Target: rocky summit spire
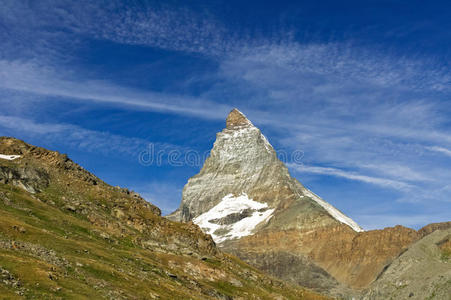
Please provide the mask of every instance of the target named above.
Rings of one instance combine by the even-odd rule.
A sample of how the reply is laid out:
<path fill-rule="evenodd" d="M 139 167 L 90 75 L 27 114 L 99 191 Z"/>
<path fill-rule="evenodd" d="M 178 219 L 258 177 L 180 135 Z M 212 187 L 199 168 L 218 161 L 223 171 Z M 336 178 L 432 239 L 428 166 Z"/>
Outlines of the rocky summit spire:
<path fill-rule="evenodd" d="M 253 125 L 242 112 L 235 108 L 229 113 L 229 114 L 226 120 L 226 128 L 229 129 L 233 129 L 246 126 L 253 126 Z"/>
<path fill-rule="evenodd" d="M 218 133 L 213 147 L 200 172 L 189 180 L 184 189 L 182 195 L 183 199 L 179 209 L 168 217 L 173 220 L 186 221 L 192 220 L 196 223 L 196 218 L 210 210 L 214 212 L 224 199 L 232 203 L 223 204 L 228 207 L 239 202 L 230 200 L 230 195 L 237 197 L 244 195 L 240 204 L 247 205 L 246 198 L 261 204 L 251 203 L 256 207 L 263 203 L 266 209 L 274 212 L 267 220 L 271 219 L 271 222 L 256 222 L 262 226 L 283 223 L 284 228 L 299 228 L 308 229 L 343 223 L 358 231 L 362 230 L 353 221 L 305 188 L 295 179 L 291 177 L 285 165 L 278 159 L 277 154 L 259 129 L 252 124 L 241 111 L 235 108 L 229 114 L 226 121 L 226 128 Z M 216 241 L 221 242 L 235 237 L 231 228 L 231 223 L 226 226 L 228 230 L 219 230 L 221 226 L 213 226 L 207 233 L 214 234 Z M 286 215 L 288 205 L 292 207 L 293 212 Z M 249 232 L 253 232 L 257 224 L 247 228 Z M 237 222 L 245 218 L 245 215 L 238 217 Z M 240 207 L 239 211 L 251 212 Z M 228 222 L 221 220 L 217 222 Z"/>
<path fill-rule="evenodd" d="M 225 128 L 217 134 L 213 147 L 200 172 L 189 179 L 182 192 L 182 201 L 178 209 L 167 217 L 171 220 L 189 222 L 199 225 L 204 232 L 211 235 L 214 241 L 223 248 L 246 259 L 257 266 L 267 266 L 268 270 L 292 270 L 293 274 L 306 274 L 306 269 L 316 274 L 310 278 L 333 285 L 334 279 L 323 270 L 313 264 L 304 256 L 308 250 L 315 249 L 316 244 L 309 248 L 302 246 L 303 242 L 301 234 L 324 232 L 334 233 L 337 228 L 352 238 L 357 232 L 362 230 L 356 223 L 306 188 L 290 174 L 283 162 L 278 158 L 277 153 L 259 129 L 253 125 L 240 110 L 234 109 L 228 115 Z M 266 249 L 263 254 L 259 249 L 271 244 L 271 249 Z M 263 260 L 253 254 L 262 253 Z M 311 284 L 310 279 L 298 281 Z M 330 240 L 328 236 L 317 243 Z M 293 267 L 293 261 L 299 263 Z M 247 252 L 251 248 L 255 250 Z"/>

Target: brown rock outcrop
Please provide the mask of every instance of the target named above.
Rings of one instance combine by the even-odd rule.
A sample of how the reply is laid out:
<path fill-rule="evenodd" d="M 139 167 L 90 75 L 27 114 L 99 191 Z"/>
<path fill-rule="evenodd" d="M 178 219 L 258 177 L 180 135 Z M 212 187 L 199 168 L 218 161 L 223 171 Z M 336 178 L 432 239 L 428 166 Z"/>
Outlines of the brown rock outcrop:
<path fill-rule="evenodd" d="M 235 127 L 248 126 L 253 124 L 246 118 L 246 116 L 236 109 L 233 109 L 229 114 L 226 120 L 226 128 L 229 129 L 234 129 Z"/>
<path fill-rule="evenodd" d="M 449 228 L 451 228 L 451 220 L 450 222 L 432 223 L 425 226 L 418 231 L 421 236 L 422 237 L 423 237 L 437 230 L 445 230 Z"/>
<path fill-rule="evenodd" d="M 288 252 L 309 258 L 340 282 L 356 289 L 362 289 L 372 282 L 383 269 L 390 262 L 412 243 L 416 241 L 420 236 L 417 231 L 401 226 L 357 233 L 345 225 L 306 231 L 299 230 L 277 231 L 263 231 L 225 245 L 227 249 L 240 256 L 240 253 L 251 252 L 255 253 L 274 252 Z M 266 271 L 271 271 L 269 266 Z M 273 275 L 282 276 L 274 273 Z"/>

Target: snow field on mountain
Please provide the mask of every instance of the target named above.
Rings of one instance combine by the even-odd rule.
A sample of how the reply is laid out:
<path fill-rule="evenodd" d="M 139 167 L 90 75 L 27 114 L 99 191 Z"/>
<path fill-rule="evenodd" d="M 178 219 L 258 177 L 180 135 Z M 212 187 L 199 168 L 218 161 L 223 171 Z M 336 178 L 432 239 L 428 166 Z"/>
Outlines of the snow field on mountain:
<path fill-rule="evenodd" d="M 221 202 L 206 212 L 194 219 L 193 222 L 201 227 L 206 233 L 210 234 L 216 243 L 220 243 L 226 240 L 244 237 L 252 234 L 253 229 L 259 224 L 263 222 L 267 222 L 272 216 L 274 209 L 267 209 L 268 205 L 265 203 L 260 203 L 248 198 L 248 194 L 243 194 L 237 197 L 232 194 L 229 194 L 224 197 Z M 241 213 L 249 208 L 252 212 L 251 215 L 240 220 L 232 224 L 228 224 L 224 225 L 216 224 L 210 221 L 224 218 L 232 214 Z M 223 234 L 214 234 L 218 229 L 222 232 L 226 232 Z"/>

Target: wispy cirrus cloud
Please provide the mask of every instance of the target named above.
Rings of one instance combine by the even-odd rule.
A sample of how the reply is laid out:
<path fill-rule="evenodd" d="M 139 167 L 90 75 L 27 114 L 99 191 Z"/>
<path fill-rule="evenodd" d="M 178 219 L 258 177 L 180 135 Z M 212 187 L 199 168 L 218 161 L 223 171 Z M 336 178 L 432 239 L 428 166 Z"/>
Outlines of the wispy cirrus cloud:
<path fill-rule="evenodd" d="M 406 165 L 402 164 L 398 163 L 391 163 L 389 164 L 385 163 L 373 164 L 369 163 L 369 164 L 362 163 L 358 165 L 359 168 L 364 169 L 375 171 L 380 174 L 384 176 L 388 176 L 392 178 L 398 178 L 405 181 L 410 182 L 414 182 L 431 181 L 432 179 L 427 176 L 423 173 L 417 170 L 414 170 L 410 167 Z"/>
<path fill-rule="evenodd" d="M 174 51 L 194 53 L 216 57 L 223 55 L 242 47 L 261 44 L 261 41 L 249 37 L 246 33 L 239 35 L 232 32 L 205 9 L 193 9 L 183 5 L 175 6 L 162 3 L 158 4 L 154 3 L 138 2 L 125 4 L 115 0 L 102 3 L 82 0 L 77 2 L 63 0 L 57 3 L 51 0 L 43 0 L 38 3 L 6 1 L 0 14 L 0 25 L 5 28 L 4 35 L 15 35 L 15 43 L 9 43 L 10 48 L 27 50 L 22 48 L 24 40 L 28 39 L 34 43 L 36 54 L 45 55 L 46 50 L 57 58 L 61 53 L 57 50 L 61 45 L 57 42 L 60 37 L 72 37 L 72 40 L 68 39 L 71 45 L 78 44 L 80 35 L 100 40 L 108 40 L 119 44 L 140 45 Z M 52 28 L 51 34 L 42 28 Z M 55 41 L 53 45 L 48 41 Z M 70 46 L 64 49 L 70 50 Z"/>
<path fill-rule="evenodd" d="M 327 95 L 327 93 L 338 89 L 342 92 L 331 99 L 324 99 L 324 101 L 333 102 L 353 101 L 353 98 L 346 99 L 342 97 L 344 92 L 351 96 L 354 87 L 356 92 L 372 89 L 372 90 L 389 87 L 399 92 L 426 89 L 432 91 L 449 91 L 449 86 L 451 75 L 448 69 L 443 67 L 440 62 L 430 58 L 418 57 L 406 57 L 375 48 L 371 49 L 359 47 L 350 42 L 330 43 L 314 43 L 302 44 L 294 42 L 275 44 L 271 43 L 261 46 L 238 49 L 237 56 L 226 59 L 222 65 L 222 69 L 225 75 L 237 76 L 259 87 L 281 92 L 287 87 L 295 88 L 294 91 L 303 90 L 309 94 Z M 275 93 L 273 97 L 282 96 L 285 101 L 289 95 L 295 97 L 296 93 L 279 94 Z M 271 71 L 277 76 L 271 76 Z M 366 99 L 371 99 L 369 94 Z M 305 89 L 307 85 L 311 89 Z"/>
<path fill-rule="evenodd" d="M 175 149 L 180 151 L 184 148 L 176 145 L 161 143 L 157 143 L 139 138 L 135 138 L 123 136 L 106 132 L 87 129 L 72 124 L 56 123 L 47 123 L 37 122 L 33 120 L 19 117 L 0 115 L 0 135 L 6 135 L 27 137 L 31 140 L 52 144 L 64 145 L 71 148 L 94 153 L 101 153 L 108 156 L 120 156 L 138 162 L 139 155 L 142 151 L 147 149 L 150 142 L 158 149 L 155 151 L 160 151 L 165 150 L 165 153 Z"/>
<path fill-rule="evenodd" d="M 79 101 L 99 103 L 106 103 L 112 105 L 118 105 L 129 109 L 166 112 L 187 115 L 192 115 L 208 119 L 222 119 L 230 109 L 230 106 L 218 104 L 204 99 L 183 95 L 174 95 L 130 88 L 111 83 L 107 81 L 101 80 L 65 79 L 64 75 L 68 76 L 68 73 L 62 73 L 48 66 L 42 66 L 29 62 L 0 60 L 0 88 L 9 89 L 38 95 L 51 97 L 65 101 Z"/>
<path fill-rule="evenodd" d="M 407 183 L 400 181 L 393 180 L 384 178 L 373 177 L 356 173 L 357 172 L 345 171 L 340 169 L 328 167 L 323 167 L 302 165 L 290 164 L 287 166 L 299 173 L 310 173 L 324 175 L 339 177 L 363 182 L 378 185 L 387 188 L 392 188 L 403 191 L 409 190 L 413 187 Z"/>
<path fill-rule="evenodd" d="M 142 3 L 124 4 L 118 0 L 100 4 L 92 1 L 52 1 L 26 2 L 2 0 L 0 16 L 0 95 L 5 103 L 9 92 L 16 91 L 27 96 L 8 105 L 16 106 L 15 115 L 39 109 L 35 101 L 56 101 L 113 107 L 129 111 L 154 111 L 211 120 L 223 120 L 230 108 L 236 106 L 245 112 L 266 133 L 277 148 L 300 149 L 305 153 L 305 167 L 298 174 L 313 174 L 319 177 L 330 176 L 362 183 L 363 194 L 367 184 L 400 193 L 387 200 L 400 211 L 408 204 L 433 206 L 438 201 L 442 204 L 451 199 L 449 162 L 443 160 L 451 154 L 451 137 L 448 121 L 451 110 L 447 104 L 450 94 L 451 73 L 447 65 L 435 58 L 411 51 L 407 53 L 375 46 L 365 47 L 351 40 L 336 42 L 303 42 L 292 40 L 293 35 L 282 26 L 278 35 L 249 33 L 246 29 L 234 32 L 207 10 Z M 199 72 L 181 79 L 184 91 L 156 91 L 149 88 L 136 88 L 105 79 L 105 74 L 95 74 L 83 67 L 71 68 L 77 64 L 77 50 L 83 49 L 87 40 L 111 41 L 122 46 L 137 45 L 190 56 L 200 56 L 215 66 L 205 73 Z M 28 132 L 58 140 L 89 151 L 99 148 L 109 152 L 116 144 L 120 153 L 128 153 L 144 145 L 144 141 L 103 132 L 88 130 L 69 124 L 40 123 L 26 118 L 2 116 L 0 123 L 11 132 Z M 170 187 L 149 197 L 163 199 Z M 386 223 L 394 222 L 398 215 L 393 214 Z M 167 199 L 161 204 L 173 208 Z M 426 222 L 426 218 L 417 218 L 416 222 Z M 15 130 L 6 124 L 14 124 Z"/>
<path fill-rule="evenodd" d="M 425 148 L 427 149 L 427 150 L 440 153 L 451 157 L 451 150 L 443 147 L 435 146 L 430 146 Z"/>
<path fill-rule="evenodd" d="M 439 119 L 433 105 L 422 102 L 401 103 L 394 105 L 374 102 L 371 108 L 374 113 L 368 111 L 365 105 L 355 105 L 355 101 L 344 99 L 337 101 L 328 99 L 302 102 L 309 113 L 300 112 L 303 117 L 303 124 L 296 124 L 297 113 L 296 100 L 286 96 L 283 104 L 292 107 L 292 112 L 287 114 L 283 110 L 275 109 L 269 116 L 258 109 L 253 108 L 252 102 L 245 103 L 252 115 L 256 116 L 255 122 L 269 125 L 275 127 L 297 129 L 303 133 L 299 136 L 287 138 L 293 147 L 297 143 L 301 145 L 308 143 L 314 146 L 306 149 L 308 157 L 321 157 L 323 163 L 339 164 L 354 171 L 346 172 L 339 169 L 312 167 L 304 172 L 326 175 L 330 175 L 401 190 L 408 190 L 409 184 L 392 178 L 397 176 L 409 180 L 428 180 L 427 175 L 419 176 L 420 170 L 414 170 L 408 165 L 400 165 L 389 161 L 400 154 L 420 152 L 421 146 L 404 145 L 399 139 L 406 138 L 412 141 L 421 142 L 425 137 L 434 141 L 446 141 L 445 134 L 441 134 L 435 129 L 427 135 L 423 134 L 424 127 L 435 128 Z M 103 81 L 87 81 L 76 79 L 66 79 L 71 75 L 58 72 L 49 66 L 43 68 L 31 62 L 7 61 L 0 61 L 2 68 L 0 86 L 6 88 L 43 96 L 58 97 L 63 100 L 113 104 L 129 109 L 157 111 L 196 116 L 203 118 L 222 119 L 231 107 L 227 105 L 220 105 L 209 100 L 182 95 L 171 95 L 127 88 Z M 249 66 L 248 72 L 258 69 L 262 78 L 268 82 L 266 87 L 260 86 L 256 75 L 249 76 L 244 73 L 242 80 L 257 84 L 263 91 L 269 91 L 266 97 L 268 106 L 275 100 L 268 99 L 274 96 L 274 85 L 279 79 L 271 76 L 273 60 L 269 58 L 269 63 L 262 59 L 257 66 Z M 299 73 L 290 74 L 290 68 L 282 69 L 275 73 L 285 75 L 293 82 L 286 81 L 279 89 L 286 91 L 298 84 L 304 84 L 295 76 Z M 368 160 L 374 160 L 375 156 L 391 168 L 378 168 L 379 176 L 367 174 L 365 169 L 377 169 L 367 164 Z M 308 73 L 327 74 L 322 67 L 315 73 L 314 66 L 308 65 Z M 329 87 L 328 93 L 342 93 L 337 87 Z M 327 102 L 328 108 L 317 111 L 315 107 Z M 394 136 L 399 140 L 395 142 L 388 139 L 380 139 L 385 136 Z M 415 126 L 406 125 L 413 116 L 416 120 Z M 353 112 L 346 112 L 343 107 L 355 106 Z M 387 120 L 392 120 L 396 115 L 396 123 L 386 126 Z M 356 113 L 365 115 L 364 121 L 355 117 Z M 304 70 L 301 66 L 295 64 L 297 70 Z M 233 73 L 226 76 L 240 77 Z M 362 123 L 358 128 L 355 123 Z M 353 119 L 347 120 L 348 115 Z"/>

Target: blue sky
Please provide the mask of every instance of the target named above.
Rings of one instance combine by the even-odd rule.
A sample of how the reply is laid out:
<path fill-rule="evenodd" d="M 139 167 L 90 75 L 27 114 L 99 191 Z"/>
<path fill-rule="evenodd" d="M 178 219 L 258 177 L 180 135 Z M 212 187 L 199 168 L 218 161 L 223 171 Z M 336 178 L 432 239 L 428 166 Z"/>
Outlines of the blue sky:
<path fill-rule="evenodd" d="M 351 217 L 366 229 L 381 228 L 398 224 L 418 228 L 431 222 L 448 221 L 451 215 L 451 13 L 450 4 L 445 1 L 163 1 L 34 1 L 0 0 L 0 135 L 14 136 L 30 143 L 69 154 L 71 158 L 109 183 L 134 189 L 167 213 L 179 206 L 182 189 L 188 178 L 199 171 L 198 163 L 179 163 L 187 153 L 206 153 L 212 146 L 216 133 L 224 127 L 226 114 L 235 106 L 243 111 L 281 153 L 303 152 L 302 164 L 288 160 L 291 173 L 305 185 Z M 161 163 L 140 163 L 139 158 L 150 147 L 164 155 Z M 176 163 L 168 163 L 169 155 L 175 157 Z"/>

